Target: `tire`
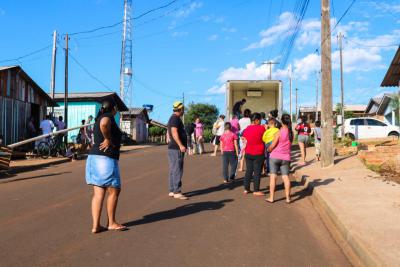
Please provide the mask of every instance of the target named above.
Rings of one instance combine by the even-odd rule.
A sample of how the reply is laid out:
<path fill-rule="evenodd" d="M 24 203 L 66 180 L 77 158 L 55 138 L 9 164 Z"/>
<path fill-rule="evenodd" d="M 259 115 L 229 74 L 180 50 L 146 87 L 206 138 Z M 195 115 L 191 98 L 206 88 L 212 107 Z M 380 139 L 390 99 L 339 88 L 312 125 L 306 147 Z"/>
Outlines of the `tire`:
<path fill-rule="evenodd" d="M 44 159 L 47 159 L 50 155 L 50 148 L 47 142 L 40 142 L 37 149 L 38 155 Z"/>
<path fill-rule="evenodd" d="M 388 137 L 393 137 L 399 139 L 399 133 L 397 132 L 393 132 L 395 131 L 391 132 L 388 134 Z"/>
<path fill-rule="evenodd" d="M 351 133 L 347 133 L 346 135 L 345 133 L 345 137 L 347 137 L 351 139 L 353 142 L 355 140 L 355 136 Z"/>
<path fill-rule="evenodd" d="M 59 145 L 58 150 L 58 154 L 63 157 L 66 157 L 67 153 L 67 148 L 64 142 L 63 142 Z"/>

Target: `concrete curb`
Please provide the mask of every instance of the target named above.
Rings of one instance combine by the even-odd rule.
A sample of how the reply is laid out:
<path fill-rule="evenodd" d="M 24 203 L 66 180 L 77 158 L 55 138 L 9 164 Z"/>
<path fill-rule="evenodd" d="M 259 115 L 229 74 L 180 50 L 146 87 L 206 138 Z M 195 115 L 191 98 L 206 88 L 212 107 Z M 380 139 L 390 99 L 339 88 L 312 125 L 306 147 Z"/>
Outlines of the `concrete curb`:
<path fill-rule="evenodd" d="M 312 192 L 311 196 L 311 200 L 314 206 L 320 215 L 326 226 L 353 266 L 386 266 L 373 251 L 365 245 L 361 239 L 347 225 L 343 224 L 333 209 L 324 198 L 319 189 L 313 186 L 312 179 L 306 179 L 306 175 L 304 175 L 298 171 L 295 171 L 294 176 L 295 180 L 300 183 L 306 188 L 307 188 Z"/>

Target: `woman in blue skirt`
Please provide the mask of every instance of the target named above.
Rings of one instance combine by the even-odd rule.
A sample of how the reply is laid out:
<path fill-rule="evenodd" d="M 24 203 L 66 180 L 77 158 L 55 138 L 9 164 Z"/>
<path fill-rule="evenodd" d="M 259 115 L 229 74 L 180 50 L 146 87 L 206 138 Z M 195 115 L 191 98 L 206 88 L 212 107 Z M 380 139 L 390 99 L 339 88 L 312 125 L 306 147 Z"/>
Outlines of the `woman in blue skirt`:
<path fill-rule="evenodd" d="M 102 101 L 102 106 L 96 118 L 93 130 L 94 143 L 90 151 L 86 164 L 86 180 L 87 184 L 93 186 L 93 195 L 91 209 L 93 222 L 92 233 L 98 233 L 107 230 L 114 230 L 119 231 L 126 230 L 126 227 L 116 222 L 115 217 L 118 199 L 121 188 L 120 174 L 118 162 L 120 154 L 121 139 L 122 133 L 117 124 L 114 117 L 117 112 L 116 101 L 112 98 Z M 108 225 L 105 227 L 101 226 L 100 221 L 102 206 L 106 193 L 108 193 L 107 204 Z"/>

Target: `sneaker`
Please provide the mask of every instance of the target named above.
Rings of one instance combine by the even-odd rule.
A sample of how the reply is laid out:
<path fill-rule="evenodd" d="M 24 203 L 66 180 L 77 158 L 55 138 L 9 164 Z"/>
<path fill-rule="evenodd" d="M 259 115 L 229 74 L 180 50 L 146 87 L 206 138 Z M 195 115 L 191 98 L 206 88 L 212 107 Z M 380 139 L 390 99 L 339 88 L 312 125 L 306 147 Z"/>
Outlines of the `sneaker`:
<path fill-rule="evenodd" d="M 174 197 L 174 193 L 172 192 L 171 192 L 167 195 L 170 197 Z"/>
<path fill-rule="evenodd" d="M 183 200 L 188 200 L 188 197 L 185 196 L 181 193 L 177 193 L 172 196 L 176 199 Z"/>

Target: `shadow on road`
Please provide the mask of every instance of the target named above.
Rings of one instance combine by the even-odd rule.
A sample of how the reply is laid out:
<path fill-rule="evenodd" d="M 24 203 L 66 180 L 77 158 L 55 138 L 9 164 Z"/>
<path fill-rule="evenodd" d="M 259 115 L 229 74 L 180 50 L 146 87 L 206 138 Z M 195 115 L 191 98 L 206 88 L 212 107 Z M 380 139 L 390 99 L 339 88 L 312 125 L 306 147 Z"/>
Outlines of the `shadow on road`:
<path fill-rule="evenodd" d="M 31 176 L 22 178 L 15 179 L 8 181 L 4 181 L 0 183 L 5 183 L 21 181 L 33 179 L 39 178 L 43 178 L 57 176 L 69 173 L 72 173 L 69 171 L 65 171 L 67 172 L 62 172 L 46 174 L 39 175 L 35 176 Z M 17 176 L 18 175 L 10 175 L 6 177 L 1 177 L 0 180 L 1 182 L 1 179 L 5 179 L 10 178 Z"/>
<path fill-rule="evenodd" d="M 234 190 L 234 189 L 243 185 L 243 178 L 239 178 L 241 179 L 235 179 L 234 182 L 229 183 L 225 184 L 220 184 L 216 186 L 211 187 L 197 190 L 185 193 L 185 196 L 190 197 L 202 195 L 225 190 Z"/>
<path fill-rule="evenodd" d="M 317 187 L 327 185 L 331 183 L 336 180 L 333 178 L 328 178 L 326 179 L 317 179 L 313 181 L 310 182 L 308 186 L 299 191 L 295 192 L 292 196 L 292 202 L 295 202 L 305 198 L 312 195 L 313 191 L 314 188 Z M 305 176 L 307 177 L 303 177 L 301 182 L 292 182 L 292 185 L 297 186 L 303 185 L 305 180 L 309 177 Z"/>
<path fill-rule="evenodd" d="M 219 201 L 212 201 L 193 203 L 181 206 L 174 209 L 155 213 L 146 215 L 141 219 L 133 221 L 128 222 L 123 225 L 130 227 L 138 225 L 147 224 L 165 220 L 173 219 L 186 216 L 204 211 L 211 210 L 216 210 L 220 209 L 224 207 L 226 203 L 234 201 L 232 199 L 227 199 Z"/>

